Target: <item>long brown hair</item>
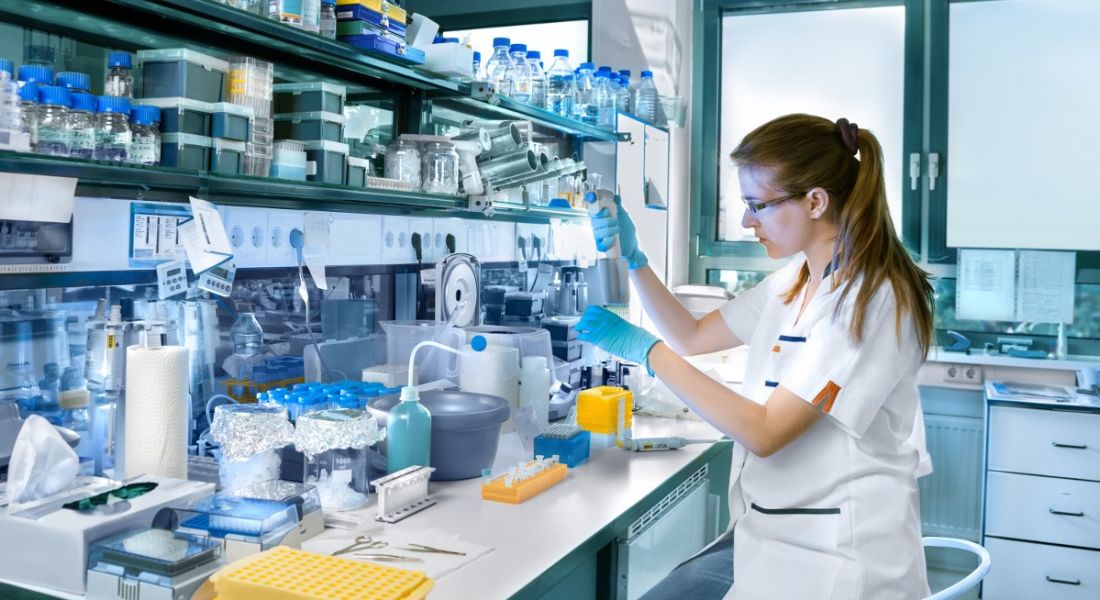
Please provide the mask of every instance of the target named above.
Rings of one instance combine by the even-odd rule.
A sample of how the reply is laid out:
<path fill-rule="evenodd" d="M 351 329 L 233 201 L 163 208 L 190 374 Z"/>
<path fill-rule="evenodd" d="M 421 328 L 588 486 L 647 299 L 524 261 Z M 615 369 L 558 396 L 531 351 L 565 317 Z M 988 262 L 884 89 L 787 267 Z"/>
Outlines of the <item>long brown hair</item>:
<path fill-rule="evenodd" d="M 841 131 L 848 126 L 846 120 L 836 123 L 820 117 L 803 114 L 791 114 L 773 120 L 749 132 L 730 156 L 738 167 L 768 168 L 771 172 L 773 186 L 792 194 L 820 187 L 827 191 L 836 208 L 837 234 L 833 249 L 837 287 L 843 286 L 836 310 L 837 316 L 845 299 L 861 275 L 851 333 L 856 342 L 861 341 L 867 305 L 885 280 L 891 283 L 896 298 L 895 327 L 899 336 L 903 313 L 912 314 L 922 352 L 925 357 L 931 344 L 933 325 L 933 293 L 928 274 L 917 266 L 896 234 L 887 204 L 881 147 L 876 137 L 867 129 Z M 788 304 L 798 297 L 810 279 L 808 267 L 804 265 L 794 285 L 784 297 Z M 858 144 L 859 159 L 854 156 Z"/>

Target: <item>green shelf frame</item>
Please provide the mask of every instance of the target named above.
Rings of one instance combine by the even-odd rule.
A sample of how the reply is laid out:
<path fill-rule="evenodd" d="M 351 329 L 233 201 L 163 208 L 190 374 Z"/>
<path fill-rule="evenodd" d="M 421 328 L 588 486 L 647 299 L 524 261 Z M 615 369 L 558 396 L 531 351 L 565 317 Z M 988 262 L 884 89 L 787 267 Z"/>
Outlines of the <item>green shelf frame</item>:
<path fill-rule="evenodd" d="M 482 119 L 521 119 L 530 120 L 536 124 L 576 138 L 580 141 L 598 141 L 613 142 L 622 141 L 619 133 L 580 122 L 537 107 L 518 102 L 506 96 L 493 95 L 488 102 L 470 97 L 449 97 L 433 100 L 433 113 L 441 112 L 441 108 L 445 111 L 451 111 Z"/>

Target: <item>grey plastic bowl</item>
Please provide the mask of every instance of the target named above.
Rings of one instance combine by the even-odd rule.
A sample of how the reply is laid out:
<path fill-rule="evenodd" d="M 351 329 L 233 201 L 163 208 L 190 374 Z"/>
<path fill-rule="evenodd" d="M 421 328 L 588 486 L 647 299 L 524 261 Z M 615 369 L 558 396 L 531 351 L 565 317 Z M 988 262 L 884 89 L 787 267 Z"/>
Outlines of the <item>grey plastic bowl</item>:
<path fill-rule="evenodd" d="M 455 391 L 433 391 L 421 393 L 420 401 L 432 415 L 431 466 L 436 469 L 431 478 L 440 481 L 468 479 L 480 476 L 483 468 L 492 468 L 498 447 L 501 425 L 508 419 L 510 412 L 508 402 L 500 397 L 485 394 Z M 366 406 L 381 426 L 385 426 L 389 410 L 400 401 L 397 396 L 391 395 L 371 399 Z"/>

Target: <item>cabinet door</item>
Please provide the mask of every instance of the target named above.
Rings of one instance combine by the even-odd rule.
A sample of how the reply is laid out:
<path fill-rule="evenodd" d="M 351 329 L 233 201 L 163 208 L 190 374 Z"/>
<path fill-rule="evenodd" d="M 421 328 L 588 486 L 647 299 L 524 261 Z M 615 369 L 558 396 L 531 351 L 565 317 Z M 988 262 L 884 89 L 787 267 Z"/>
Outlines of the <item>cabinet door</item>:
<path fill-rule="evenodd" d="M 986 600 L 1094 600 L 1100 596 L 1100 552 L 1067 548 L 991 538 L 987 538 L 985 545 L 991 556 L 991 569 L 982 586 L 982 597 Z"/>
<path fill-rule="evenodd" d="M 1038 410 L 999 406 L 990 407 L 989 442 L 989 469 L 1001 471 L 1100 481 L 1100 415 L 1073 412 Z"/>

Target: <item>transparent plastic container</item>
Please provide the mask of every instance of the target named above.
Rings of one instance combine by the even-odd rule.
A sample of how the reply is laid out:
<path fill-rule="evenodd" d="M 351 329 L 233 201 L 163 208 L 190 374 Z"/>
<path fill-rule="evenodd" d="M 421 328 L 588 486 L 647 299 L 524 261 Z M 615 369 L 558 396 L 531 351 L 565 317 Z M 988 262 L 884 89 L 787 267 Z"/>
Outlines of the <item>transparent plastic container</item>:
<path fill-rule="evenodd" d="M 529 51 L 527 54 L 527 60 L 531 73 L 531 91 L 529 104 L 543 109 L 547 108 L 547 102 L 548 82 L 546 73 L 543 70 L 541 64 L 541 53 L 538 51 Z"/>
<path fill-rule="evenodd" d="M 107 161 L 126 162 L 132 137 L 132 131 L 129 118 L 131 103 L 129 98 L 109 96 L 99 96 L 96 120 L 96 144 L 93 159 Z"/>
<path fill-rule="evenodd" d="M 422 165 L 422 188 L 424 192 L 453 195 L 458 193 L 458 155 L 452 143 L 444 142 L 434 142 L 426 145 L 423 152 Z"/>
<path fill-rule="evenodd" d="M 73 93 L 71 98 L 72 102 L 72 108 L 69 113 L 69 117 L 72 136 L 70 148 L 70 157 L 89 159 L 93 158 L 95 146 L 95 137 L 97 100 L 94 95 L 83 93 Z"/>
<path fill-rule="evenodd" d="M 302 29 L 314 33 L 319 33 L 320 27 L 321 0 L 301 0 L 302 24 Z"/>
<path fill-rule="evenodd" d="M 159 163 L 160 136 L 159 131 L 156 127 L 156 122 L 159 118 L 159 108 L 152 106 L 135 106 L 132 110 L 132 142 L 129 149 L 127 161 L 134 164 L 154 165 Z"/>
<path fill-rule="evenodd" d="M 619 95 L 617 104 L 619 112 L 628 113 L 632 114 L 633 108 L 632 102 L 634 90 L 636 87 L 631 80 L 631 71 L 623 69 L 619 71 L 620 81 Z"/>
<path fill-rule="evenodd" d="M 511 86 L 509 95 L 518 102 L 527 103 L 531 100 L 531 70 L 526 57 L 528 47 L 524 44 L 512 44 L 510 48 L 511 62 L 506 74 Z"/>
<path fill-rule="evenodd" d="M 494 39 L 493 44 L 494 50 L 493 54 L 485 64 L 485 78 L 494 85 L 497 93 L 511 96 L 512 90 L 510 81 L 507 76 L 511 63 L 511 58 L 509 54 L 509 50 L 511 43 L 509 38 L 499 37 Z"/>
<path fill-rule="evenodd" d="M 399 139 L 391 142 L 387 148 L 384 171 L 385 178 L 398 180 L 407 183 L 415 189 L 420 189 L 421 183 L 421 154 L 418 144 L 408 140 Z"/>
<path fill-rule="evenodd" d="M 71 94 L 67 88 L 55 86 L 43 86 L 39 88 L 38 125 L 38 142 L 36 146 L 36 153 L 53 156 L 69 156 L 72 137 L 72 131 L 69 110 L 71 102 Z"/>
<path fill-rule="evenodd" d="M 652 123 L 656 121 L 657 112 L 658 94 L 657 89 L 652 78 L 652 72 L 647 70 L 641 72 L 641 80 L 635 93 L 634 108 L 635 114 L 642 119 Z"/>
<path fill-rule="evenodd" d="M 37 141 L 38 119 L 38 85 L 31 83 L 24 83 L 19 92 L 21 123 L 22 132 L 28 134 L 30 141 L 31 150 L 33 151 Z"/>
<path fill-rule="evenodd" d="M 131 53 L 121 51 L 112 51 L 108 57 L 108 72 L 105 78 L 104 95 L 133 99 L 134 79 L 132 73 L 133 62 Z"/>
<path fill-rule="evenodd" d="M 21 417 L 25 419 L 38 410 L 42 395 L 38 384 L 33 375 L 29 362 L 13 362 L 6 365 L 5 371 L 0 382 L 0 402 L 5 401 L 15 402 L 19 407 Z"/>
<path fill-rule="evenodd" d="M 350 408 L 338 408 L 319 411 L 300 416 L 296 424 L 295 447 L 305 455 L 304 483 L 316 486 L 320 496 L 322 508 L 326 511 L 344 511 L 356 509 L 367 503 L 369 496 L 368 467 L 369 463 L 369 447 L 375 444 L 381 437 L 376 421 L 370 414 L 362 410 Z"/>
<path fill-rule="evenodd" d="M 254 314 L 250 312 L 241 313 L 231 329 L 230 334 L 234 354 L 245 356 L 252 356 L 260 353 L 263 343 L 263 331 Z"/>
<path fill-rule="evenodd" d="M 599 127 L 607 129 L 614 129 L 614 124 L 617 100 L 617 91 L 611 80 L 611 75 L 609 71 L 601 71 L 595 74 L 596 90 L 595 96 L 597 108 L 595 124 Z"/>
<path fill-rule="evenodd" d="M 336 35 L 337 23 L 335 11 L 336 0 L 321 0 L 320 17 L 320 35 L 330 39 L 335 39 Z"/>
<path fill-rule="evenodd" d="M 303 0 L 269 0 L 268 5 L 268 17 L 272 19 L 292 26 L 301 27 L 303 23 Z"/>
<path fill-rule="evenodd" d="M 597 125 L 599 114 L 598 85 L 593 70 L 593 63 L 587 62 L 581 64 L 578 70 L 576 82 L 577 91 L 576 102 L 574 108 L 575 118 L 589 125 Z"/>
<path fill-rule="evenodd" d="M 22 132 L 22 114 L 20 102 L 18 85 L 11 79 L 11 61 L 0 59 L 0 130 L 11 132 Z"/>

